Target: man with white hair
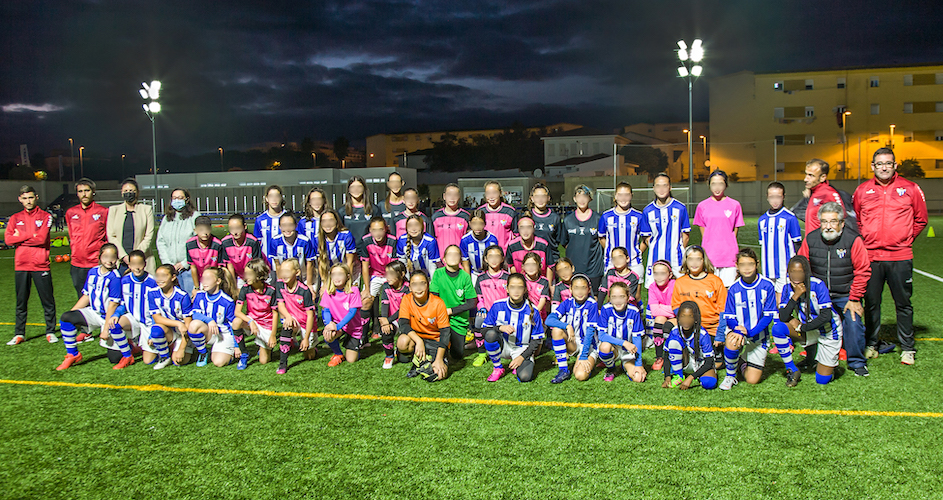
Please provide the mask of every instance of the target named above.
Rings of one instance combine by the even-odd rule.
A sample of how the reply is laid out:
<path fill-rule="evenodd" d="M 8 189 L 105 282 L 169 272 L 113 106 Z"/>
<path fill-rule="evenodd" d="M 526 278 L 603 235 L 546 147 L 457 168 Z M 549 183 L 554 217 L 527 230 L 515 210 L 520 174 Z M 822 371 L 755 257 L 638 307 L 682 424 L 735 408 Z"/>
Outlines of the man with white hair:
<path fill-rule="evenodd" d="M 808 234 L 797 253 L 809 259 L 812 275 L 825 283 L 828 288 L 834 308 L 842 317 L 843 327 L 843 346 L 847 355 L 847 366 L 858 376 L 869 376 L 865 354 L 865 342 L 863 317 L 864 311 L 861 301 L 864 296 L 871 273 L 870 261 L 863 239 L 854 230 L 845 227 L 845 211 L 842 205 L 836 202 L 826 202 L 818 208 L 817 214 L 820 226 Z M 814 359 L 814 354 L 807 349 L 807 359 Z"/>

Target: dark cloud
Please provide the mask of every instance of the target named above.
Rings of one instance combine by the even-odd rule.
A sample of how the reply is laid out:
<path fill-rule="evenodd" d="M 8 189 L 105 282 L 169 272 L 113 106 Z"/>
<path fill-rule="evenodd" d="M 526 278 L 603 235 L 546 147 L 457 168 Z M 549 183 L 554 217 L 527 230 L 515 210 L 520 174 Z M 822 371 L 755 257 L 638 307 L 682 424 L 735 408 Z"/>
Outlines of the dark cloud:
<path fill-rule="evenodd" d="M 12 157 L 21 142 L 37 152 L 67 146 L 69 136 L 87 147 L 88 153 L 146 155 L 150 148 L 149 126 L 135 88 L 142 82 L 159 77 L 164 83 L 158 135 L 160 149 L 186 154 L 242 146 L 272 140 L 329 139 L 344 134 L 356 142 L 371 134 L 395 130 L 505 126 L 515 120 L 535 124 L 569 121 L 606 129 L 643 120 L 673 120 L 687 117 L 685 83 L 674 76 L 677 63 L 671 50 L 679 38 L 702 37 L 707 49 L 704 79 L 741 70 L 771 71 L 943 61 L 943 33 L 937 28 L 943 17 L 935 1 L 912 6 L 882 2 L 790 2 L 724 1 L 644 2 L 559 0 L 507 2 L 461 1 L 293 2 L 97 1 L 40 1 L 8 2 L 1 8 L 7 29 L 0 34 L 3 57 L 0 85 L 0 157 Z M 696 115 L 707 119 L 707 84 L 696 84 Z"/>

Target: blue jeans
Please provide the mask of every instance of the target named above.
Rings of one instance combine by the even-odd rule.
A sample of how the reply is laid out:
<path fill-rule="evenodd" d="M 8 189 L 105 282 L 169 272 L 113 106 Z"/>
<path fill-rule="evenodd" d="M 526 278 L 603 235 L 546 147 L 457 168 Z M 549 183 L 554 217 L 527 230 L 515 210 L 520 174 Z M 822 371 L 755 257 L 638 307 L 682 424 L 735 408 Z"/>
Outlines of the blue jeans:
<path fill-rule="evenodd" d="M 177 276 L 179 285 L 182 290 L 188 294 L 192 294 L 194 286 L 192 275 L 190 269 L 186 269 L 179 272 Z"/>
<path fill-rule="evenodd" d="M 843 310 L 848 301 L 847 297 L 837 298 L 832 299 L 834 310 L 840 314 L 842 318 L 843 334 L 843 346 L 847 355 L 847 364 L 850 369 L 866 366 L 866 360 L 864 353 L 866 346 L 864 323 L 861 315 L 857 315 L 856 319 L 851 318 L 852 314 Z"/>

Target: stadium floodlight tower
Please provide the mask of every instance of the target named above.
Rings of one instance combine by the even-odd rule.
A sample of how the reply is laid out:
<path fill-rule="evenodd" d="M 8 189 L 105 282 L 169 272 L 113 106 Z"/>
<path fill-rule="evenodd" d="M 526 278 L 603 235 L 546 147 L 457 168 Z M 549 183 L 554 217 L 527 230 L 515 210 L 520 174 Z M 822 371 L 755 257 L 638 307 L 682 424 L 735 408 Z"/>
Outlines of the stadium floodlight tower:
<path fill-rule="evenodd" d="M 146 101 L 142 106 L 145 113 L 152 125 L 152 149 L 153 157 L 152 170 L 154 182 L 155 195 L 154 202 L 156 206 L 159 202 L 159 180 L 157 167 L 156 144 L 156 132 L 155 117 L 161 110 L 161 106 L 158 100 L 161 87 L 161 82 L 157 80 L 153 80 L 150 84 L 146 83 L 142 83 L 142 88 L 138 90 L 142 98 Z"/>
<path fill-rule="evenodd" d="M 703 69 L 700 63 L 704 56 L 704 51 L 701 39 L 695 39 L 689 48 L 684 40 L 677 41 L 678 49 L 677 53 L 682 65 L 677 70 L 680 77 L 686 79 L 688 84 L 689 104 L 689 132 L 687 138 L 687 145 L 689 153 L 689 202 L 694 193 L 693 180 L 693 83 L 701 74 Z"/>

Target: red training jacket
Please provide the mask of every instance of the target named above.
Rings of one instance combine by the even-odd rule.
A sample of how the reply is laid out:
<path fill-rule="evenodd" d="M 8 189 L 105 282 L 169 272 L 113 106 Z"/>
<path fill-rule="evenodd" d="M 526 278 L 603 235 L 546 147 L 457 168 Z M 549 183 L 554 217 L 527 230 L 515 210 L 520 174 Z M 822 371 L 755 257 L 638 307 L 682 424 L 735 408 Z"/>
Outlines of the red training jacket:
<path fill-rule="evenodd" d="M 839 194 L 837 190 L 829 184 L 827 180 L 814 187 L 811 191 L 805 217 L 805 232 L 806 236 L 814 230 L 820 228 L 820 223 L 818 219 L 818 211 L 821 206 L 828 202 L 837 202 L 846 210 Z"/>
<path fill-rule="evenodd" d="M 913 259 L 912 243 L 928 223 L 928 213 L 924 194 L 918 184 L 895 174 L 887 185 L 883 185 L 873 178 L 859 185 L 853 196 L 853 205 L 859 221 L 859 231 L 864 240 L 871 261 L 904 261 Z"/>
<path fill-rule="evenodd" d="M 14 261 L 16 271 L 50 271 L 49 257 L 50 249 L 50 230 L 52 223 L 52 216 L 47 212 L 35 206 L 32 211 L 24 210 L 13 215 L 9 218 L 5 233 L 5 244 L 16 247 Z"/>
<path fill-rule="evenodd" d="M 103 244 L 107 242 L 106 224 L 108 209 L 94 202 L 84 209 L 80 203 L 68 209 L 65 214 L 67 224 L 70 243 L 71 262 L 73 266 L 83 268 L 90 268 L 98 266 L 98 254 Z"/>

